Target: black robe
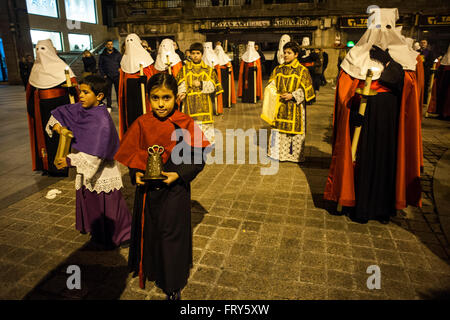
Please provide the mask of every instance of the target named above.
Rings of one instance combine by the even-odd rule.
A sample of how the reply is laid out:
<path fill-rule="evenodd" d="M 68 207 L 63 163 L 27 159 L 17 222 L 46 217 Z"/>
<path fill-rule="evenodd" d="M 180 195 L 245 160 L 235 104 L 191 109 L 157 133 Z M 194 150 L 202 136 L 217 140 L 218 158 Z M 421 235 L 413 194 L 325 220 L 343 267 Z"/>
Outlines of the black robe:
<path fill-rule="evenodd" d="M 380 92 L 376 95 L 368 98 L 358 146 L 355 171 L 356 175 L 355 185 L 356 205 L 350 215 L 353 220 L 364 223 L 370 220 L 383 220 L 388 221 L 390 216 L 395 215 L 397 150 L 398 118 L 402 95 L 404 72 L 402 66 L 392 60 L 388 67 L 384 69 L 378 81 L 383 86 L 388 88 L 391 92 Z M 350 119 L 351 123 L 359 109 L 359 94 L 353 99 Z"/>
<path fill-rule="evenodd" d="M 190 269 L 193 265 L 192 252 L 191 207 L 191 196 L 190 183 L 203 168 L 205 164 L 186 164 L 174 165 L 170 158 L 164 166 L 164 172 L 177 172 L 180 178 L 168 186 L 163 183 L 149 183 L 145 186 L 140 186 L 136 188 L 131 231 L 131 242 L 129 254 L 129 269 L 136 277 L 139 273 L 141 253 L 141 223 L 144 194 L 146 193 L 145 215 L 143 247 L 143 280 L 155 281 L 156 285 L 168 294 L 174 291 L 184 288 L 188 281 Z M 130 169 L 130 175 L 134 184 L 136 169 Z"/>
<path fill-rule="evenodd" d="M 187 283 L 192 262 L 191 199 L 190 183 L 204 167 L 203 151 L 209 144 L 192 118 L 174 109 L 173 113 L 164 120 L 158 119 L 151 112 L 138 118 L 126 133 L 115 156 L 116 160 L 129 167 L 132 183 L 135 184 L 135 175 L 137 171 L 143 172 L 148 158 L 147 146 L 159 145 L 164 147 L 163 158 L 163 172 L 177 172 L 180 177 L 169 186 L 162 182 L 152 181 L 136 188 L 131 230 L 131 240 L 129 252 L 129 271 L 140 276 L 140 287 L 144 288 L 146 279 L 154 282 L 167 294 L 183 288 Z M 181 152 L 185 151 L 190 153 L 182 156 L 197 160 L 198 164 L 193 161 L 176 164 L 172 161 L 171 154 L 176 146 L 180 147 L 180 144 L 185 144 Z M 195 136 L 194 130 L 202 135 L 203 139 L 187 141 L 178 133 L 177 139 L 172 141 L 171 136 L 177 128 L 182 128 L 190 132 L 192 140 Z M 145 197 L 145 209 L 143 213 Z"/>

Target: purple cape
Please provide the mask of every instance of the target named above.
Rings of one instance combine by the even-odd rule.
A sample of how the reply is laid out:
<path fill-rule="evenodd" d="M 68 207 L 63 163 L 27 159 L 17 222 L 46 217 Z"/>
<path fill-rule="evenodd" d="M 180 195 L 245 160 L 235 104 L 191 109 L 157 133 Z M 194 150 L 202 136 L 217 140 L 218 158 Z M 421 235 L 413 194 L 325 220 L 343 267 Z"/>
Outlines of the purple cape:
<path fill-rule="evenodd" d="M 75 104 L 63 105 L 51 111 L 53 116 L 60 124 L 73 132 L 74 137 L 72 147 L 81 152 L 96 156 L 103 159 L 112 160 L 119 147 L 119 138 L 113 121 L 104 104 L 95 107 L 83 108 L 80 102 Z"/>

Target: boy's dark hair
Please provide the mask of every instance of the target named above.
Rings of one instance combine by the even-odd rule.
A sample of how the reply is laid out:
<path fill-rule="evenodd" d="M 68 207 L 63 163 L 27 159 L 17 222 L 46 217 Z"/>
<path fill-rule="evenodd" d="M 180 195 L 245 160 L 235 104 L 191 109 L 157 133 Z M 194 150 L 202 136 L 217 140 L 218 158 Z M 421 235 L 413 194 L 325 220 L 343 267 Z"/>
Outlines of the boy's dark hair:
<path fill-rule="evenodd" d="M 177 96 L 178 92 L 178 85 L 176 80 L 175 77 L 167 73 L 159 73 L 154 75 L 149 79 L 149 80 L 147 84 L 147 91 L 150 96 L 150 94 L 151 90 L 155 87 L 163 87 L 163 86 L 172 91 L 175 97 Z"/>
<path fill-rule="evenodd" d="M 107 90 L 107 83 L 105 79 L 97 75 L 89 75 L 83 78 L 82 78 L 79 84 L 85 84 L 89 86 L 96 96 L 97 95 L 102 92 L 104 96 L 106 96 Z"/>
<path fill-rule="evenodd" d="M 300 54 L 300 47 L 298 43 L 294 41 L 291 41 L 287 43 L 283 46 L 283 51 L 287 49 L 291 49 L 294 53 Z"/>
<path fill-rule="evenodd" d="M 191 52 L 195 50 L 196 51 L 200 51 L 203 55 L 203 47 L 202 43 L 197 42 L 192 44 L 191 45 L 189 49 Z"/>

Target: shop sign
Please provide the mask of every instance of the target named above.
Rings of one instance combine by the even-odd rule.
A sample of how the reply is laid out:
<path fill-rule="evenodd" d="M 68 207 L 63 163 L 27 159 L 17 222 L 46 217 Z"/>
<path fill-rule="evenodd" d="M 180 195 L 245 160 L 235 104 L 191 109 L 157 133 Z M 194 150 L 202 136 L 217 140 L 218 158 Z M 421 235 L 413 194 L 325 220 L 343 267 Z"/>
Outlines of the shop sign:
<path fill-rule="evenodd" d="M 350 17 L 341 17 L 340 20 L 340 27 L 343 28 L 362 28 L 366 29 L 367 28 L 368 18 L 367 16 L 354 16 Z M 401 17 L 395 22 L 396 26 L 402 25 L 403 23 L 403 18 Z"/>
<path fill-rule="evenodd" d="M 419 25 L 422 26 L 440 26 L 444 25 L 445 26 L 449 26 L 450 24 L 450 15 L 427 15 L 425 16 L 420 16 L 419 21 Z"/>

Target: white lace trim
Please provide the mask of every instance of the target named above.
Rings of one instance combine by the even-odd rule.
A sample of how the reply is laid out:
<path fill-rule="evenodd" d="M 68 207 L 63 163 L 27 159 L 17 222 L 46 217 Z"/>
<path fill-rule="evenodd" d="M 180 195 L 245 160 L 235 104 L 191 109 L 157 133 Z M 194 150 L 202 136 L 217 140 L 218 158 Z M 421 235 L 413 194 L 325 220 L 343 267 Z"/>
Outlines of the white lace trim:
<path fill-rule="evenodd" d="M 120 170 L 115 160 L 109 161 L 103 160 L 100 158 L 81 152 L 74 154 L 72 153 L 68 155 L 73 166 L 76 166 L 77 174 L 75 181 L 75 187 L 77 191 L 84 185 L 89 191 L 98 193 L 103 192 L 107 193 L 115 189 L 118 190 L 122 188 L 123 184 Z"/>
<path fill-rule="evenodd" d="M 302 88 L 297 89 L 296 91 L 292 92 L 292 94 L 294 98 L 295 99 L 297 104 L 299 104 L 303 102 L 304 100 L 304 93 Z"/>
<path fill-rule="evenodd" d="M 53 134 L 53 132 L 51 128 L 56 124 L 60 124 L 58 120 L 51 115 L 51 116 L 45 128 L 45 130 L 49 137 L 52 138 Z"/>
<path fill-rule="evenodd" d="M 213 82 L 211 81 L 201 81 L 203 82 L 202 84 L 203 88 L 202 89 L 202 93 L 209 94 L 214 92 L 215 91 L 215 87 Z"/>

